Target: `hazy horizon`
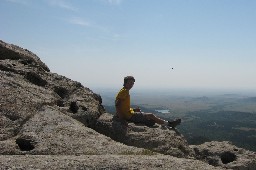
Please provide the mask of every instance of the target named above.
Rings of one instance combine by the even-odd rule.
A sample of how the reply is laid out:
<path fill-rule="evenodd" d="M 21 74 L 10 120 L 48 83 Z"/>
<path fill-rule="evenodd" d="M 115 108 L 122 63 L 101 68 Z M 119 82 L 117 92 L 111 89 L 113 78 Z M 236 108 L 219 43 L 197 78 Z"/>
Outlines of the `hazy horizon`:
<path fill-rule="evenodd" d="M 153 94 L 172 95 L 190 96 L 194 96 L 213 95 L 244 95 L 249 96 L 251 97 L 256 96 L 256 91 L 253 89 L 228 89 L 224 88 L 222 89 L 202 88 L 161 88 L 163 89 L 155 88 L 132 88 L 130 91 L 131 94 Z M 119 87 L 114 88 L 106 87 L 87 87 L 89 88 L 95 92 L 104 93 L 116 93 L 123 87 L 121 86 Z"/>

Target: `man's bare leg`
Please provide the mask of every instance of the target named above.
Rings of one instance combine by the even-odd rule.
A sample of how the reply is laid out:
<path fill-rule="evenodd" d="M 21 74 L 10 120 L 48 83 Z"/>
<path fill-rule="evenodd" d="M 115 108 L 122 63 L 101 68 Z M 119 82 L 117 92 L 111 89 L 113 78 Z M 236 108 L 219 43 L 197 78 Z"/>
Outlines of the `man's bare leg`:
<path fill-rule="evenodd" d="M 181 119 L 177 119 L 173 121 L 167 121 L 158 117 L 151 113 L 143 113 L 147 116 L 145 117 L 152 120 L 156 123 L 162 125 L 169 126 L 174 128 L 175 127 L 181 123 Z"/>
<path fill-rule="evenodd" d="M 160 118 L 155 116 L 154 114 L 150 113 L 142 113 L 146 115 L 146 118 L 153 120 L 155 123 L 162 125 L 166 124 L 167 126 L 168 121 L 166 121 Z"/>

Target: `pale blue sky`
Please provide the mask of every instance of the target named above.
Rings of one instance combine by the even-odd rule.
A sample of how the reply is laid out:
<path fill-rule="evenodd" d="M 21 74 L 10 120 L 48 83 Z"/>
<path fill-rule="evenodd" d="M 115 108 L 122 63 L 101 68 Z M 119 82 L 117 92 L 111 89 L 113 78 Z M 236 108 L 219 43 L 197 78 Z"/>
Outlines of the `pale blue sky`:
<path fill-rule="evenodd" d="M 256 90 L 256 0 L 250 0 L 0 0 L 0 39 L 6 42 L 21 46 L 37 54 L 49 67 L 51 71 L 80 82 L 85 86 L 90 88 L 103 87 L 114 88 L 122 86 L 123 77 L 127 75 L 133 75 L 136 79 L 135 87 L 140 88 L 215 88 L 248 89 Z"/>

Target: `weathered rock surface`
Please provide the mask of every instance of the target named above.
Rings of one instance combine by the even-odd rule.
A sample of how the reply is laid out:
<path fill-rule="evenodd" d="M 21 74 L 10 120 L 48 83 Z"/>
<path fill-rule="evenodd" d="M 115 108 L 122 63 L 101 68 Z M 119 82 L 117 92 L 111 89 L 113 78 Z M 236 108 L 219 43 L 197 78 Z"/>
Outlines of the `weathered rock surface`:
<path fill-rule="evenodd" d="M 91 129 L 86 127 L 82 124 L 76 120 L 64 114 L 56 107 L 49 106 L 45 106 L 30 118 L 21 128 L 16 136 L 7 140 L 0 141 L 0 154 L 19 154 L 54 155 L 90 155 L 113 154 L 124 154 L 122 153 L 139 154 L 147 151 L 140 148 L 130 147 L 114 141 L 111 139 L 98 133 Z"/>
<path fill-rule="evenodd" d="M 149 149 L 153 151 L 168 155 L 171 155 L 177 157 L 189 157 L 193 156 L 194 152 L 189 146 L 185 138 L 178 131 L 174 129 L 170 129 L 156 125 L 152 127 L 148 127 L 144 125 L 136 125 L 133 123 L 129 123 L 128 127 L 126 127 L 117 119 L 110 114 L 106 113 L 101 115 L 97 122 L 96 126 L 93 128 L 98 132 L 110 137 L 115 140 L 123 143 L 130 146 L 134 146 Z"/>
<path fill-rule="evenodd" d="M 200 150 L 203 145 L 198 148 L 194 147 L 189 147 L 184 137 L 176 131 L 157 127 L 149 128 L 149 127 L 130 124 L 128 128 L 123 128 L 119 121 L 112 121 L 112 117 L 104 112 L 100 95 L 94 93 L 88 88 L 75 81 L 51 72 L 49 68 L 33 53 L 17 46 L 0 41 L 0 169 L 221 169 L 221 167 L 228 167 L 227 164 L 212 164 L 218 168 L 208 165 L 209 161 L 204 162 L 195 159 L 205 159 Z M 255 167 L 253 162 L 254 158 L 249 156 L 247 164 L 242 165 L 241 167 Z M 215 156 L 220 153 L 214 152 Z M 251 152 L 243 152 L 246 153 L 251 154 Z M 229 166 L 234 169 L 235 166 Z"/>
<path fill-rule="evenodd" d="M 226 141 L 221 142 L 213 141 L 211 142 L 207 142 L 203 144 L 199 145 L 191 145 L 190 147 L 195 151 L 195 155 L 197 159 L 203 160 L 211 165 L 216 166 L 220 166 L 226 168 L 234 169 L 239 170 L 255 170 L 256 168 L 256 153 L 240 148 L 237 147 L 231 144 L 230 142 Z"/>
<path fill-rule="evenodd" d="M 14 170 L 21 169 L 66 169 L 68 170 L 73 169 L 107 169 L 111 170 L 130 169 L 142 169 L 149 170 L 161 169 L 182 170 L 196 170 L 200 169 L 205 170 L 220 170 L 223 168 L 217 168 L 209 165 L 200 161 L 179 158 L 163 155 L 146 156 L 140 155 L 83 155 L 79 156 L 65 155 L 51 156 L 53 155 L 28 155 L 22 156 L 18 155 L 10 156 L 9 155 L 5 156 L 0 156 L 0 167 L 3 169 L 10 169 Z"/>
<path fill-rule="evenodd" d="M 8 60 L 18 61 L 22 64 L 29 67 L 35 67 L 39 69 L 43 69 L 45 71 L 49 72 L 50 70 L 37 56 L 28 50 L 26 49 L 21 48 L 18 46 L 11 44 L 6 43 L 0 40 L 0 52 L 1 60 L 10 59 Z M 1 70 L 3 70 L 5 69 L 9 71 L 10 70 L 14 71 L 16 70 L 11 68 L 13 67 L 10 65 L 6 67 L 3 66 L 5 65 L 1 65 Z"/>
<path fill-rule="evenodd" d="M 0 140 L 5 140 L 10 138 L 16 136 L 23 124 L 39 110 L 43 105 L 57 106 L 66 114 L 78 120 L 87 126 L 89 126 L 105 111 L 101 104 L 101 100 L 100 96 L 94 93 L 89 89 L 84 87 L 79 83 L 62 76 L 49 72 L 48 67 L 34 54 L 15 46 L 0 41 L 0 65 L 1 73 L 0 80 L 1 106 L 0 111 L 1 129 Z"/>

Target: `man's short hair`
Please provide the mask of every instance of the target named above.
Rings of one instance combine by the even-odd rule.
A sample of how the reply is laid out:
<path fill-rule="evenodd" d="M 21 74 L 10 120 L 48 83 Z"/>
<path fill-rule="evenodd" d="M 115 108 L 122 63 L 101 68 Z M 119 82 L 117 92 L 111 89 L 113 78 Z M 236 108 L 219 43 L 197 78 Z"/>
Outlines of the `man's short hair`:
<path fill-rule="evenodd" d="M 133 80 L 135 83 L 135 78 L 132 76 L 128 76 L 124 77 L 124 82 L 123 86 L 125 86 L 125 84 L 126 84 L 128 80 Z"/>

